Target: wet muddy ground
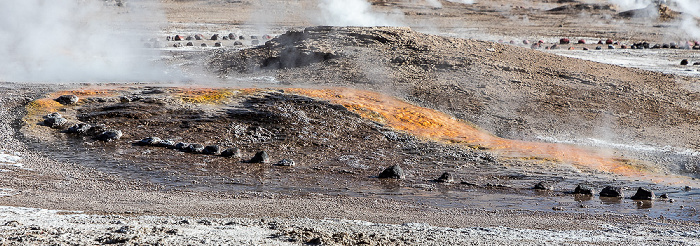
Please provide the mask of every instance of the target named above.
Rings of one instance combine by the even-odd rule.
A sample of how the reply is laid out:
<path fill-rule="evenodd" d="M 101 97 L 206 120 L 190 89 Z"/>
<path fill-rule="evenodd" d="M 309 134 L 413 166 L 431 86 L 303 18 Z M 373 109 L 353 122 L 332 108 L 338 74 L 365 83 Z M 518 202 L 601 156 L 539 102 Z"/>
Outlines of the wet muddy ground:
<path fill-rule="evenodd" d="M 22 131 L 33 147 L 56 159 L 71 162 L 109 174 L 158 186 L 162 190 L 230 193 L 259 192 L 301 197 L 315 194 L 388 199 L 446 208 L 506 209 L 598 213 L 617 213 L 697 221 L 695 190 L 685 191 L 676 184 L 655 184 L 644 178 L 583 169 L 557 160 L 544 160 L 536 158 L 512 158 L 487 149 L 475 149 L 416 137 L 367 118 L 341 105 L 293 93 L 300 90 L 166 87 L 136 86 L 65 91 L 49 94 L 29 105 L 42 103 L 56 106 L 30 111 Z M 175 143 L 200 144 L 204 146 L 218 145 L 220 149 L 239 148 L 241 156 L 224 157 L 219 153 L 209 154 L 188 152 L 172 147 L 141 145 L 140 140 L 154 136 Z M 93 134 L 66 133 L 67 128 L 75 123 L 104 124 L 106 129 L 119 129 L 124 133 L 120 139 L 107 142 L 95 139 Z M 579 183 L 589 184 L 598 191 L 608 185 L 624 186 L 625 199 L 608 199 L 570 194 Z M 666 192 L 670 198 L 651 201 L 630 201 L 637 187 L 651 187 L 658 196 Z M 404 180 L 376 178 L 387 166 L 399 164 L 407 174 Z M 53 109 L 70 121 L 61 127 L 47 127 L 43 121 L 43 115 Z M 78 103 L 71 105 L 54 104 L 54 98 L 64 94 L 81 95 Z M 258 152 L 265 150 L 270 159 L 265 163 L 251 163 L 250 159 Z M 550 181 L 554 190 L 532 190 L 539 181 Z M 436 182 L 445 171 L 453 174 L 454 182 Z M 294 160 L 295 166 L 277 165 L 283 159 Z M 681 182 L 688 184 L 695 182 L 688 178 Z"/>

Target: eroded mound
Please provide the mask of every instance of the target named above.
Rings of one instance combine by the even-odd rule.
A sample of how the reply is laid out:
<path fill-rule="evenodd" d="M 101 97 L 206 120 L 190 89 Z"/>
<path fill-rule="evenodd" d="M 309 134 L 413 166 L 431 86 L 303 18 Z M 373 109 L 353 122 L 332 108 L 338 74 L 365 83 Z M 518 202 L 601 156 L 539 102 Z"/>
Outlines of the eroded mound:
<path fill-rule="evenodd" d="M 645 145 L 693 150 L 697 149 L 700 135 L 684 133 L 700 131 L 700 111 L 686 102 L 696 100 L 700 94 L 693 89 L 693 79 L 557 56 L 527 48 L 473 40 L 450 38 L 419 33 L 406 28 L 380 27 L 311 27 L 301 31 L 292 31 L 268 42 L 263 46 L 242 50 L 218 51 L 212 55 L 210 64 L 224 76 L 253 76 L 273 73 L 281 84 L 345 86 L 382 91 L 425 107 L 436 109 L 473 123 L 500 137 L 529 140 L 548 139 L 576 142 L 586 138 L 613 144 L 605 147 Z M 616 150 L 625 154 L 649 160 L 665 168 L 696 173 L 698 160 L 693 155 L 675 156 L 677 151 L 642 153 L 631 147 Z"/>

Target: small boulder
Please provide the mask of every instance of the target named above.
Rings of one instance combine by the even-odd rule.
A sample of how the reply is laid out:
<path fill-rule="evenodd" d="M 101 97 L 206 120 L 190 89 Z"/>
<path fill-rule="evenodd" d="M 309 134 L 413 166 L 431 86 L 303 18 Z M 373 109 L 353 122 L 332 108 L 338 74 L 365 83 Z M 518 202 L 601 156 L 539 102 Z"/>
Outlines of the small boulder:
<path fill-rule="evenodd" d="M 189 41 L 190 40 L 194 40 L 194 37 L 192 36 L 188 36 L 186 37 L 188 38 L 184 39 Z"/>
<path fill-rule="evenodd" d="M 156 137 L 148 137 L 143 139 L 142 139 L 137 142 L 136 141 L 136 145 L 143 146 L 151 146 L 159 144 L 162 140 L 160 138 Z"/>
<path fill-rule="evenodd" d="M 205 43 L 203 43 L 199 46 L 203 47 L 207 47 L 207 44 Z"/>
<path fill-rule="evenodd" d="M 54 100 L 56 101 L 63 105 L 69 105 L 77 103 L 79 99 L 76 95 L 63 95 Z"/>
<path fill-rule="evenodd" d="M 600 198 L 601 197 L 616 197 L 620 198 L 624 195 L 621 187 L 607 186 L 599 193 Z"/>
<path fill-rule="evenodd" d="M 608 45 L 608 49 L 614 49 L 616 48 L 612 45 Z"/>
<path fill-rule="evenodd" d="M 252 39 L 258 39 L 258 36 L 253 35 L 249 37 Z"/>
<path fill-rule="evenodd" d="M 594 191 L 590 186 L 579 184 L 575 189 L 573 193 L 574 194 L 589 195 L 593 195 Z"/>
<path fill-rule="evenodd" d="M 249 163 L 269 163 L 269 157 L 266 151 L 258 151 L 254 156 L 254 157 L 249 160 Z"/>
<path fill-rule="evenodd" d="M 202 153 L 205 147 L 206 146 L 200 145 L 202 144 L 198 144 L 194 143 L 196 144 L 191 144 L 185 148 L 185 151 L 191 153 Z"/>
<path fill-rule="evenodd" d="M 189 144 L 181 142 L 178 143 L 174 145 L 174 149 L 181 150 L 181 151 L 185 151 L 189 145 Z"/>
<path fill-rule="evenodd" d="M 202 153 L 210 155 L 216 155 L 220 154 L 220 147 L 217 145 L 210 145 L 205 147 L 204 148 L 202 152 Z"/>
<path fill-rule="evenodd" d="M 216 47 L 222 47 L 222 43 L 221 42 L 217 42 L 213 45 Z"/>
<path fill-rule="evenodd" d="M 688 192 L 692 190 L 693 189 L 689 186 L 686 186 L 682 189 L 687 192 Z"/>
<path fill-rule="evenodd" d="M 595 50 L 602 50 L 602 47 L 600 46 L 596 46 Z"/>
<path fill-rule="evenodd" d="M 612 39 L 607 39 L 605 42 L 605 44 L 613 44 L 614 43 Z"/>
<path fill-rule="evenodd" d="M 378 175 L 378 178 L 386 178 L 403 179 L 405 178 L 405 174 L 401 167 L 398 165 L 394 165 L 387 168 L 382 172 Z"/>
<path fill-rule="evenodd" d="M 77 123 L 70 127 L 66 130 L 66 133 L 85 134 L 87 134 L 92 126 L 90 124 L 84 123 Z"/>
<path fill-rule="evenodd" d="M 119 130 L 108 130 L 104 131 L 95 137 L 99 140 L 109 142 L 115 140 L 119 140 L 122 136 L 123 135 L 121 131 Z"/>
<path fill-rule="evenodd" d="M 667 193 L 664 193 L 660 195 L 659 198 L 664 199 L 668 199 L 669 197 Z"/>
<path fill-rule="evenodd" d="M 44 125 L 50 127 L 55 128 L 57 128 L 61 127 L 67 123 L 69 121 L 59 115 L 59 117 L 48 117 L 45 119 L 44 120 Z"/>
<path fill-rule="evenodd" d="M 533 187 L 533 189 L 540 190 L 554 190 L 554 187 L 552 183 L 550 182 L 544 181 L 542 181 L 538 183 Z"/>
<path fill-rule="evenodd" d="M 448 172 L 444 172 L 440 177 L 435 180 L 436 182 L 445 183 L 450 183 L 454 182 L 454 178 L 452 174 Z"/>
<path fill-rule="evenodd" d="M 170 140 L 161 140 L 161 141 L 154 145 L 154 146 L 158 147 L 173 148 L 177 144 L 174 141 Z"/>
<path fill-rule="evenodd" d="M 586 44 L 586 41 L 584 39 L 580 39 L 580 41 L 579 39 L 577 43 L 580 44 Z"/>
<path fill-rule="evenodd" d="M 175 35 L 173 39 L 175 41 L 183 41 L 185 38 L 181 35 Z"/>
<path fill-rule="evenodd" d="M 204 38 L 205 37 L 201 34 L 197 34 L 194 36 L 196 40 L 203 40 Z"/>
<path fill-rule="evenodd" d="M 636 193 L 631 198 L 631 199 L 636 200 L 651 200 L 655 198 L 654 192 L 649 189 L 640 187 L 639 187 Z"/>
<path fill-rule="evenodd" d="M 295 162 L 293 160 L 287 159 L 283 159 L 281 160 L 277 163 L 274 165 L 279 166 L 295 166 Z"/>
<path fill-rule="evenodd" d="M 567 38 L 563 38 L 561 39 L 560 40 L 560 44 L 569 44 L 570 42 L 571 41 Z"/>
<path fill-rule="evenodd" d="M 680 65 L 688 65 L 688 63 L 689 63 L 687 59 L 683 59 L 680 63 Z"/>
<path fill-rule="evenodd" d="M 230 40 L 235 40 L 236 39 L 236 35 L 232 33 L 230 33 L 229 32 L 228 37 Z"/>
<path fill-rule="evenodd" d="M 219 39 L 219 34 L 215 34 L 211 36 L 210 40 L 214 40 L 215 41 Z"/>
<path fill-rule="evenodd" d="M 246 38 L 244 36 L 240 35 L 239 38 L 239 40 L 243 40 Z"/>
<path fill-rule="evenodd" d="M 187 41 L 186 46 L 194 46 L 192 42 L 188 42 Z"/>
<path fill-rule="evenodd" d="M 239 148 L 229 148 L 225 150 L 219 154 L 224 157 L 232 157 L 241 158 L 242 156 L 241 152 Z"/>
<path fill-rule="evenodd" d="M 238 46 L 243 45 L 243 43 L 239 41 L 235 41 L 234 44 L 234 45 Z"/>

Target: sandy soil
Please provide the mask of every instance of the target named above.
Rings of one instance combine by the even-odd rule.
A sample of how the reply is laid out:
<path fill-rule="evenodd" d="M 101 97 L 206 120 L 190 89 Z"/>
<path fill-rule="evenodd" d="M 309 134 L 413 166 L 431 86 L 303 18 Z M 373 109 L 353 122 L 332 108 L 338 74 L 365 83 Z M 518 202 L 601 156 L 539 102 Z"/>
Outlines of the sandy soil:
<path fill-rule="evenodd" d="M 35 100 L 53 96 L 52 92 L 110 85 L 69 84 L 55 85 L 0 83 L 0 205 L 0 245 L 49 244 L 214 244 L 245 245 L 328 244 L 332 245 L 559 244 L 615 245 L 624 244 L 694 245 L 699 240 L 696 193 L 678 191 L 696 181 L 685 177 L 682 184 L 655 185 L 642 178 L 550 162 L 481 158 L 493 154 L 487 149 L 458 147 L 429 139 L 417 138 L 391 128 L 318 99 L 274 100 L 285 92 L 270 92 L 265 96 L 244 97 L 224 105 L 245 118 L 241 111 L 275 114 L 301 111 L 311 118 L 329 117 L 325 125 L 313 121 L 308 126 L 285 118 L 281 120 L 221 121 L 220 108 L 169 101 L 161 104 L 146 100 L 119 107 L 119 95 L 109 95 L 60 111 L 71 120 L 105 124 L 125 131 L 123 140 L 105 143 L 85 138 L 75 138 L 38 124 L 41 116 L 26 106 Z M 164 50 L 166 59 L 212 84 L 265 87 L 294 87 L 343 86 L 379 91 L 420 106 L 441 111 L 501 137 L 524 140 L 573 142 L 603 136 L 608 143 L 657 148 L 669 145 L 673 153 L 697 149 L 696 78 L 621 67 L 567 58 L 517 45 L 430 36 L 413 31 L 488 40 L 545 40 L 550 46 L 560 38 L 599 40 L 609 38 L 630 44 L 642 41 L 658 43 L 680 40 L 673 22 L 616 17 L 617 11 L 608 9 L 555 13 L 546 10 L 563 5 L 552 1 L 492 1 L 470 5 L 441 1 L 442 8 L 431 8 L 425 1 L 385 1 L 372 7 L 389 12 L 400 10 L 399 20 L 414 29 L 336 29 L 329 33 L 310 28 L 311 37 L 291 41 L 277 38 L 267 46 L 241 51 L 226 43 L 224 49 L 169 47 Z M 315 1 L 162 1 L 168 23 L 160 35 L 234 33 L 247 36 L 278 35 L 317 24 L 314 17 Z M 274 161 L 289 156 L 300 162 L 295 169 L 233 165 L 210 156 L 190 156 L 164 149 L 130 145 L 132 141 L 153 135 L 178 137 L 184 141 L 242 147 L 246 159 L 261 148 L 270 148 Z M 593 180 L 595 185 L 653 186 L 657 192 L 669 192 L 678 202 L 655 200 L 656 207 L 624 212 L 619 207 L 634 206 L 630 200 L 611 205 L 596 199 L 583 204 L 567 194 L 575 183 Z M 290 131 L 329 134 L 309 139 L 331 138 L 338 141 L 305 147 L 301 141 L 244 144 L 244 137 L 223 140 L 203 133 L 219 130 L 232 122 Z M 664 171 L 694 175 L 698 166 L 694 158 L 670 154 L 655 154 L 619 146 L 609 148 L 630 158 Z M 299 47 L 296 52 L 316 52 L 333 55 L 304 65 L 283 66 L 268 59 L 283 57 L 285 45 Z M 367 143 L 355 155 L 368 159 L 368 169 L 351 169 L 325 161 L 338 160 L 336 152 L 349 152 L 360 137 Z M 410 164 L 406 180 L 383 182 L 371 177 L 387 166 L 411 158 L 421 164 Z M 553 192 L 540 196 L 527 206 L 498 206 L 532 196 L 532 183 L 552 178 L 562 179 Z M 430 182 L 444 170 L 462 165 L 471 167 L 457 172 L 459 180 L 476 183 L 476 187 L 451 186 L 443 188 Z M 144 91 L 172 88 L 135 83 L 117 86 L 128 95 L 158 98 Z M 457 206 L 447 206 L 445 200 L 404 199 L 413 193 L 433 198 L 456 191 L 467 194 Z M 345 178 L 351 181 L 351 191 L 367 185 L 366 193 L 337 192 Z M 351 124 L 361 135 L 344 138 L 351 129 L 332 127 Z M 196 116 L 194 127 L 181 128 L 192 114 Z M 382 159 L 372 159 L 372 149 L 383 149 Z M 491 197 L 495 200 L 469 200 L 469 196 Z M 299 190 L 281 188 L 292 181 Z M 170 107 L 172 119 L 159 110 Z M 688 70 L 669 62 L 676 72 Z M 163 125 L 148 126 L 146 118 Z M 672 55 L 669 60 L 684 57 L 684 53 Z M 635 58 L 634 52 L 620 55 Z"/>

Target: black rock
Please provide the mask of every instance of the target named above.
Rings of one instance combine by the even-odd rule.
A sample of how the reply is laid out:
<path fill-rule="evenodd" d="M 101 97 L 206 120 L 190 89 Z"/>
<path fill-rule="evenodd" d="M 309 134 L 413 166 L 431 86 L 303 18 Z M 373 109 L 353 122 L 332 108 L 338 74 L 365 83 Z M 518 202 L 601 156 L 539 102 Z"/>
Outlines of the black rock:
<path fill-rule="evenodd" d="M 228 37 L 230 40 L 235 40 L 236 38 L 235 34 L 231 33 L 230 34 L 229 32 Z"/>
<path fill-rule="evenodd" d="M 219 34 L 215 34 L 211 36 L 210 40 L 218 40 L 219 38 Z"/>
<path fill-rule="evenodd" d="M 683 59 L 680 63 L 680 65 L 688 65 L 688 63 L 689 63 L 687 59 Z"/>
<path fill-rule="evenodd" d="M 235 41 L 234 44 L 235 45 L 243 45 L 243 43 L 239 41 Z"/>
<path fill-rule="evenodd" d="M 599 193 L 600 197 L 623 197 L 623 195 L 622 188 L 620 187 L 607 186 Z"/>
<path fill-rule="evenodd" d="M 106 130 L 106 126 L 103 124 L 99 124 L 95 125 L 92 125 L 88 131 L 88 134 L 91 135 L 97 135 L 105 131 Z"/>
<path fill-rule="evenodd" d="M 187 36 L 185 40 L 189 40 L 187 41 L 191 40 L 194 40 L 194 37 L 192 36 Z"/>
<path fill-rule="evenodd" d="M 667 193 L 664 193 L 660 195 L 659 198 L 664 199 L 668 199 L 669 198 Z"/>
<path fill-rule="evenodd" d="M 600 46 L 598 46 L 594 49 L 598 50 L 602 50 L 602 47 Z"/>
<path fill-rule="evenodd" d="M 382 172 L 378 175 L 378 178 L 388 178 L 401 179 L 405 178 L 405 176 L 404 172 L 400 166 L 398 165 L 394 165 L 387 168 Z"/>
<path fill-rule="evenodd" d="M 251 39 L 258 39 L 258 37 L 256 36 L 250 36 Z"/>
<path fill-rule="evenodd" d="M 224 150 L 220 155 L 224 157 L 232 157 L 241 158 L 242 156 L 241 152 L 239 148 L 231 148 Z"/>
<path fill-rule="evenodd" d="M 259 151 L 261 152 L 257 152 L 253 158 L 248 161 L 251 163 L 267 163 L 269 162 L 269 158 L 268 154 L 264 151 Z"/>
<path fill-rule="evenodd" d="M 77 103 L 79 99 L 76 95 L 63 95 L 54 100 L 58 102 L 61 104 L 65 105 L 69 105 Z"/>
<path fill-rule="evenodd" d="M 213 45 L 216 47 L 222 47 L 222 43 L 221 42 L 217 42 Z"/>
<path fill-rule="evenodd" d="M 662 44 L 661 48 L 670 48 L 669 44 Z"/>
<path fill-rule="evenodd" d="M 608 45 L 608 49 L 614 49 L 616 48 L 612 45 Z"/>
<path fill-rule="evenodd" d="M 161 141 L 154 145 L 154 146 L 158 147 L 173 148 L 177 144 L 174 141 L 170 140 L 161 140 Z"/>
<path fill-rule="evenodd" d="M 185 148 L 185 151 L 191 153 L 202 153 L 205 147 L 203 145 L 194 143 L 196 144 L 191 144 Z"/>
<path fill-rule="evenodd" d="M 682 189 L 687 192 L 692 190 L 693 189 L 689 186 L 686 186 Z"/>
<path fill-rule="evenodd" d="M 542 181 L 538 183 L 533 187 L 533 189 L 542 190 L 554 190 L 554 187 L 552 183 L 550 182 L 544 181 Z"/>
<path fill-rule="evenodd" d="M 454 182 L 454 178 L 452 174 L 448 172 L 444 172 L 440 177 L 435 180 L 437 182 L 446 183 L 450 183 Z"/>
<path fill-rule="evenodd" d="M 699 66 L 700 64 L 700 62 L 695 62 L 694 61 L 693 66 Z"/>
<path fill-rule="evenodd" d="M 66 124 L 68 121 L 67 119 L 60 117 L 60 114 L 59 117 L 47 117 L 43 122 L 44 125 L 49 127 L 56 128 L 60 127 Z"/>
<path fill-rule="evenodd" d="M 178 142 L 178 143 L 174 145 L 174 149 L 181 150 L 181 151 L 185 151 L 189 145 L 189 144 L 181 142 Z"/>
<path fill-rule="evenodd" d="M 122 135 L 122 132 L 119 130 L 107 130 L 103 132 L 96 136 L 96 139 L 107 142 L 120 139 Z"/>
<path fill-rule="evenodd" d="M 66 130 L 66 133 L 85 134 L 87 134 L 91 128 L 92 127 L 90 124 L 84 123 L 77 123 L 70 127 Z"/>
<path fill-rule="evenodd" d="M 240 37 L 239 35 L 239 38 L 240 40 L 244 40 L 245 38 L 245 37 L 241 35 Z"/>
<path fill-rule="evenodd" d="M 229 40 L 228 36 L 222 36 L 222 40 Z"/>
<path fill-rule="evenodd" d="M 159 144 L 162 140 L 160 138 L 156 137 L 148 137 L 146 138 L 139 140 L 141 141 L 136 142 L 136 145 L 145 146 L 151 146 Z"/>
<path fill-rule="evenodd" d="M 591 195 L 593 195 L 594 191 L 592 188 L 586 185 L 584 185 L 578 184 L 573 193 L 574 194 Z"/>
<path fill-rule="evenodd" d="M 639 187 L 636 193 L 631 198 L 631 199 L 636 200 L 651 200 L 655 198 L 654 192 L 649 189 L 640 187 Z"/>
<path fill-rule="evenodd" d="M 218 155 L 220 152 L 220 147 L 217 145 L 215 145 L 205 146 L 202 152 L 205 154 L 212 155 Z"/>
<path fill-rule="evenodd" d="M 199 46 L 203 47 L 207 47 L 207 44 L 205 43 L 203 43 Z"/>
<path fill-rule="evenodd" d="M 274 165 L 279 166 L 295 166 L 295 162 L 293 160 L 287 159 L 283 159 L 281 160 L 277 163 Z"/>
<path fill-rule="evenodd" d="M 193 43 L 192 42 L 188 42 L 187 41 L 186 46 L 193 46 Z"/>

